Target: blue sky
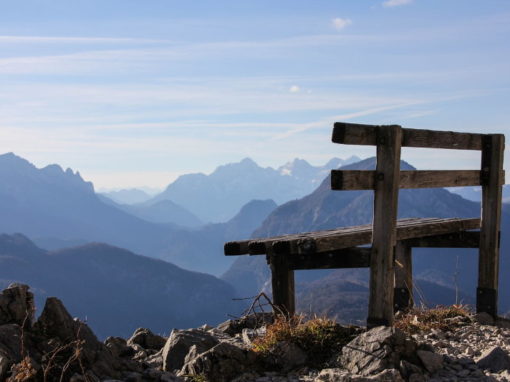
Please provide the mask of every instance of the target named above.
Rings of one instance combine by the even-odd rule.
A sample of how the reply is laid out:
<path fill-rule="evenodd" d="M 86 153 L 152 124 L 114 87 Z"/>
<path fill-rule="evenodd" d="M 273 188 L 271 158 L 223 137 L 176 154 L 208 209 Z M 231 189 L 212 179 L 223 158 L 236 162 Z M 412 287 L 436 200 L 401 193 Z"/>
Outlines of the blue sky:
<path fill-rule="evenodd" d="M 0 1 L 0 152 L 12 151 L 39 166 L 55 163 L 78 170 L 98 188 L 143 186 L 163 187 L 180 174 L 192 172 L 210 172 L 218 165 L 250 157 L 262 165 L 275 167 L 298 156 L 318 165 L 334 156 L 373 155 L 373 148 L 334 145 L 330 141 L 333 121 L 385 124 L 394 122 L 405 127 L 493 133 L 510 133 L 510 1 L 432 0 L 374 0 L 204 1 L 58 0 Z M 403 152 L 403 158 L 420 168 L 478 168 L 479 153 L 410 149 Z"/>

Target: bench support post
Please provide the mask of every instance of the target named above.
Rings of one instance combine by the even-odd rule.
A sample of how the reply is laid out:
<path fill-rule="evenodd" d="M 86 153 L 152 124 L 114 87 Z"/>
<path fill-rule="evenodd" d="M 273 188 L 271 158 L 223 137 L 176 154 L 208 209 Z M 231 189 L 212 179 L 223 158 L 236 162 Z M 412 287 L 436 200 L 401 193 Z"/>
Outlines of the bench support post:
<path fill-rule="evenodd" d="M 294 275 L 294 271 L 290 270 L 286 255 L 269 255 L 272 281 L 273 304 L 280 310 L 273 313 L 280 314 L 282 313 L 290 317 L 295 313 L 295 298 Z"/>
<path fill-rule="evenodd" d="M 412 307 L 413 305 L 413 291 L 412 268 L 412 248 L 408 245 L 401 241 L 398 241 L 395 247 L 395 278 L 394 303 L 395 311 L 403 311 Z"/>
<path fill-rule="evenodd" d="M 381 325 L 392 326 L 394 319 L 394 295 L 394 247 L 396 243 L 396 230 L 397 210 L 400 170 L 400 159 L 402 136 L 401 126 L 379 126 L 377 134 L 377 159 L 372 244 L 372 251 L 370 265 L 370 290 L 367 327 L 372 327 Z"/>
<path fill-rule="evenodd" d="M 480 235 L 478 284 L 477 293 L 477 312 L 485 312 L 496 318 L 498 310 L 497 304 L 498 292 L 499 258 L 499 244 L 501 209 L 502 187 L 502 176 L 504 148 L 504 136 L 499 134 L 485 136 L 483 140 L 482 157 L 482 215 Z"/>

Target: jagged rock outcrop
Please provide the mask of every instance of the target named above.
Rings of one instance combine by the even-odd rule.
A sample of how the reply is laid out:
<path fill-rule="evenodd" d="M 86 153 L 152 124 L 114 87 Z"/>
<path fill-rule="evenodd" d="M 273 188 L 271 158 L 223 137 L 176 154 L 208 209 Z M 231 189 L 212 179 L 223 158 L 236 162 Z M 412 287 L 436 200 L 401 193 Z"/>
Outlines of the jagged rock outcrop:
<path fill-rule="evenodd" d="M 9 324 L 15 324 L 28 327 L 32 325 L 34 318 L 35 307 L 34 304 L 34 296 L 29 290 L 29 285 L 15 283 L 8 286 L 8 288 L 4 289 L 0 295 L 0 325 Z"/>
<path fill-rule="evenodd" d="M 33 296 L 26 285 L 14 284 L 0 293 L 0 380 L 9 382 L 63 380 L 72 382 L 121 381 L 148 382 L 194 382 L 198 381 L 219 382 L 348 382 L 405 381 L 415 382 L 436 381 L 510 381 L 510 321 L 496 320 L 494 326 L 482 325 L 477 317 L 468 315 L 448 318 L 446 330 L 431 329 L 410 335 L 396 328 L 378 327 L 367 331 L 361 328 L 340 326 L 332 327 L 339 333 L 343 333 L 342 340 L 327 350 L 327 361 L 317 364 L 314 355 L 304 343 L 294 342 L 292 337 L 271 337 L 280 321 L 269 327 L 274 320 L 270 314 L 258 314 L 224 322 L 217 327 L 205 325 L 197 329 L 173 330 L 169 338 L 162 337 L 144 328 L 138 328 L 129 339 L 109 336 L 102 344 L 85 322 L 73 318 L 58 298 L 48 298 L 40 317 L 34 321 Z M 270 353 L 262 353 L 259 340 L 268 334 L 270 339 Z"/>
<path fill-rule="evenodd" d="M 110 379 L 121 380 L 152 381 L 169 380 L 175 376 L 157 369 L 151 370 L 150 365 L 131 358 L 136 352 L 124 339 L 110 338 L 105 343 L 101 343 L 86 323 L 72 317 L 58 298 L 48 298 L 40 317 L 34 322 L 33 314 L 35 310 L 33 296 L 27 285 L 12 284 L 0 294 L 0 380 L 17 381 L 67 380 L 76 382 L 81 381 L 98 381 Z M 157 342 L 156 337 L 147 330 L 135 333 L 135 340 L 142 338 L 151 345 Z M 149 348 L 145 354 L 156 351 Z"/>

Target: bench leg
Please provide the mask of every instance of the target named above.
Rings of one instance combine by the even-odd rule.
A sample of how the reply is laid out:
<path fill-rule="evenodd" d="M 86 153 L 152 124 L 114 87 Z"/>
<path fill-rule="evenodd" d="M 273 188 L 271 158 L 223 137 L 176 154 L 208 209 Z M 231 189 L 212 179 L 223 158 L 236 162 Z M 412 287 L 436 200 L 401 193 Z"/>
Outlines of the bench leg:
<path fill-rule="evenodd" d="M 403 311 L 413 307 L 413 297 L 412 265 L 412 248 L 409 246 L 401 242 L 397 242 L 395 249 L 395 278 L 394 303 L 395 311 Z"/>
<path fill-rule="evenodd" d="M 503 135 L 496 134 L 487 136 L 484 138 L 484 146 L 482 150 L 482 174 L 483 178 L 482 195 L 482 216 L 480 237 L 479 258 L 479 270 L 476 308 L 477 312 L 485 312 L 497 318 L 498 308 L 497 304 L 498 294 L 499 258 L 499 245 L 501 210 L 502 186 L 504 179 L 502 171 L 503 167 L 504 139 Z"/>
<path fill-rule="evenodd" d="M 377 134 L 377 154 L 376 179 L 374 199 L 374 208 L 372 246 L 372 250 L 370 262 L 370 291 L 367 324 L 369 328 L 382 325 L 392 326 L 394 321 L 394 287 L 395 283 L 394 272 L 394 248 L 396 244 L 396 226 L 400 171 L 400 156 L 402 137 L 402 129 L 398 126 L 379 126 Z"/>
<path fill-rule="evenodd" d="M 278 314 L 282 313 L 290 317 L 295 313 L 295 296 L 294 275 L 294 271 L 289 269 L 286 256 L 281 256 L 270 255 L 270 266 L 272 277 L 272 281 L 273 303 L 279 311 L 274 312 Z"/>

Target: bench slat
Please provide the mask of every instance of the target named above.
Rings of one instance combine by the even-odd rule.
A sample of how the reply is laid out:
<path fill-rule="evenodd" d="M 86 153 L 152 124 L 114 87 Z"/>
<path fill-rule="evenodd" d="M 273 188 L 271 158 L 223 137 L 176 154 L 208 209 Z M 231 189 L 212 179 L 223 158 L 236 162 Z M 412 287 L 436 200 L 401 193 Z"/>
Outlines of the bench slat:
<path fill-rule="evenodd" d="M 267 238 L 229 242 L 225 244 L 225 255 L 256 254 L 250 252 L 248 248 L 258 246 L 262 252 L 257 254 L 264 254 L 272 251 L 276 254 L 302 254 L 333 251 L 339 249 L 354 247 L 371 243 L 372 237 L 372 224 L 364 225 L 290 235 L 285 235 Z M 480 227 L 480 218 L 467 219 L 449 218 L 412 218 L 397 221 L 397 240 L 406 240 L 431 236 L 451 234 L 458 232 L 477 229 Z M 468 240 L 477 240 L 470 233 L 466 233 Z M 420 244 L 418 240 L 414 246 L 426 246 L 424 241 Z M 443 237 L 442 242 L 446 243 L 447 239 Z M 462 244 L 455 244 L 455 248 Z M 457 239 L 453 238 L 452 243 Z"/>
<path fill-rule="evenodd" d="M 465 133 L 446 131 L 438 131 L 419 129 L 414 129 L 402 128 L 402 146 L 406 147 L 427 148 L 457 149 L 462 150 L 481 150 L 483 146 L 482 141 L 485 134 Z M 372 125 L 336 122 L 334 125 L 332 140 L 334 143 L 358 145 L 377 145 L 377 125 Z"/>
<path fill-rule="evenodd" d="M 400 171 L 400 177 L 399 188 L 403 189 L 416 188 L 436 188 L 449 187 L 472 186 L 479 186 L 484 184 L 481 171 L 477 170 L 423 170 L 421 171 Z M 376 171 L 362 170 L 331 170 L 331 190 L 371 190 L 375 189 L 377 175 Z M 504 185 L 504 171 L 501 177 Z"/>

